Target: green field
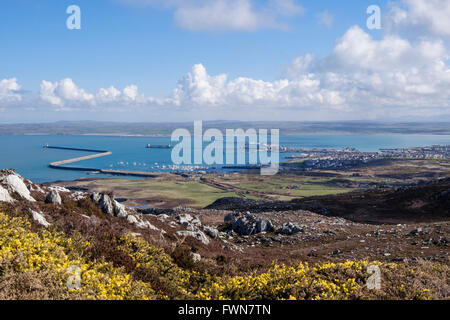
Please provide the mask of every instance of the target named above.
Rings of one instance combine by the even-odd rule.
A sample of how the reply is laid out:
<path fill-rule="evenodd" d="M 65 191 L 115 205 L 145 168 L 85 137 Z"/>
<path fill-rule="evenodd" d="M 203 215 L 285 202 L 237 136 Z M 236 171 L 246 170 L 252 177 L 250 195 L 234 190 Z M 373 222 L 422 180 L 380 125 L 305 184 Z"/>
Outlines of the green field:
<path fill-rule="evenodd" d="M 223 197 L 232 197 L 239 196 L 234 192 L 228 192 L 193 181 L 179 181 L 173 178 L 166 180 L 155 179 L 137 180 L 115 179 L 106 179 L 91 181 L 78 181 L 77 185 L 83 187 L 88 187 L 90 190 L 99 192 L 108 191 L 113 191 L 116 197 L 131 199 L 135 204 L 140 205 L 150 204 L 159 202 L 166 203 L 171 203 L 171 205 L 188 205 L 195 208 L 202 208 L 212 203 L 216 200 Z"/>

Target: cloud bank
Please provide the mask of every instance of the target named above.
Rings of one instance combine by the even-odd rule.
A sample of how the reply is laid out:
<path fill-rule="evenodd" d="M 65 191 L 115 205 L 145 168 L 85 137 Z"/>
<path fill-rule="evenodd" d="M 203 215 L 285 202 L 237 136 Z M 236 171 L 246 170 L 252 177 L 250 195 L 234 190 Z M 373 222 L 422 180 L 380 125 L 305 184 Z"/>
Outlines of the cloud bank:
<path fill-rule="evenodd" d="M 450 20 L 450 13 L 448 1 L 403 0 L 392 5 L 387 22 L 390 27 L 381 39 L 376 39 L 360 27 L 352 26 L 337 40 L 333 50 L 328 56 L 317 60 L 312 53 L 298 57 L 285 69 L 285 76 L 278 80 L 270 81 L 241 77 L 230 79 L 226 74 L 210 75 L 204 65 L 197 64 L 179 81 L 171 93 L 164 97 L 149 97 L 139 92 L 138 86 L 130 85 L 120 89 L 114 87 L 102 88 L 92 94 L 79 87 L 71 78 L 55 82 L 42 81 L 40 92 L 36 105 L 56 111 L 79 110 L 99 111 L 104 110 L 166 110 L 170 112 L 190 112 L 201 116 L 204 112 L 229 111 L 235 114 L 257 112 L 269 120 L 274 113 L 299 114 L 317 113 L 327 120 L 336 117 L 355 119 L 383 119 L 412 117 L 418 119 L 450 117 L 450 75 L 448 42 L 446 25 Z M 0 108 L 5 109 L 21 100 L 20 87 L 16 79 L 0 80 Z M 406 22 L 413 26 L 426 25 L 427 36 L 421 34 L 416 37 L 405 36 L 403 29 Z M 288 9 L 291 2 L 285 2 Z M 174 0 L 171 5 L 179 3 Z"/>

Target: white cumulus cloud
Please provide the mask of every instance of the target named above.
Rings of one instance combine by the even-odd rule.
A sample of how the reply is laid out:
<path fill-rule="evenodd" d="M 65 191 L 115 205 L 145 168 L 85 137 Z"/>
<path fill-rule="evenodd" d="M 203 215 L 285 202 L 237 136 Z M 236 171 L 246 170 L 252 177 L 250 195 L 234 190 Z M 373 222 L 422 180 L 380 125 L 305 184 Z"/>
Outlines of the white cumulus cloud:
<path fill-rule="evenodd" d="M 262 5 L 253 0 L 170 0 L 166 1 L 158 0 L 121 0 L 122 2 L 137 5 L 149 5 L 175 9 L 174 18 L 178 25 L 186 29 L 194 31 L 226 31 L 230 30 L 253 31 L 266 28 L 281 29 L 287 29 L 288 25 L 286 19 L 303 13 L 305 9 L 293 0 L 267 0 Z"/>
<path fill-rule="evenodd" d="M 4 79 L 0 81 L 0 102 L 5 103 L 15 101 L 20 101 L 22 98 L 19 92 L 21 88 L 21 87 L 18 83 L 16 78 L 12 78 L 10 79 Z"/>
<path fill-rule="evenodd" d="M 389 27 L 395 30 L 400 30 L 407 31 L 407 29 L 414 28 L 414 31 L 419 32 L 425 32 L 441 36 L 450 37 L 450 1 L 446 0 L 401 0 L 391 3 L 392 6 L 388 16 Z"/>

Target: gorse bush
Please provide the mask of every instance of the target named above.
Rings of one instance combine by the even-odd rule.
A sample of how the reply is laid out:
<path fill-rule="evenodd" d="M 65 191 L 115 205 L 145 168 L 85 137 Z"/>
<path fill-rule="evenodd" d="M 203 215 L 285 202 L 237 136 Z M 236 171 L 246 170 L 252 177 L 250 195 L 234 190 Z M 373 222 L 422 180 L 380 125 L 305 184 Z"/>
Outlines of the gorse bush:
<path fill-rule="evenodd" d="M 47 294 L 41 298 L 66 299 L 131 299 L 135 298 L 148 299 L 153 297 L 153 291 L 148 284 L 138 281 L 132 281 L 131 276 L 125 273 L 122 268 L 113 267 L 110 263 L 93 261 L 89 262 L 75 257 L 80 256 L 80 252 L 76 252 L 72 238 L 65 238 L 62 234 L 55 231 L 42 230 L 38 233 L 29 232 L 31 227 L 28 221 L 22 218 L 12 218 L 0 213 L 0 258 L 2 265 L 1 277 L 7 277 L 12 274 L 31 274 L 39 278 L 41 274 L 46 276 L 46 283 L 51 285 L 52 291 L 58 295 Z M 75 281 L 77 274 L 70 274 L 68 270 L 76 270 L 80 277 L 80 289 L 69 289 L 68 282 Z M 91 244 L 86 241 L 83 245 L 87 250 Z M 7 291 L 8 288 L 1 288 Z"/>
<path fill-rule="evenodd" d="M 449 267 L 445 264 L 426 262 L 413 265 L 360 261 L 352 261 L 311 265 L 304 263 L 289 266 L 273 264 L 271 268 L 237 276 L 215 275 L 207 270 L 199 271 L 192 267 L 191 261 L 183 250 L 175 250 L 171 257 L 164 250 L 153 246 L 143 238 L 125 234 L 105 238 L 109 245 L 115 247 L 103 255 L 98 254 L 102 247 L 74 231 L 70 238 L 55 230 L 41 230 L 32 233 L 31 224 L 24 218 L 12 218 L 0 212 L 0 299 L 193 299 L 416 299 L 448 298 Z M 370 290 L 365 286 L 370 275 L 367 271 L 368 266 L 376 264 L 382 271 L 382 290 Z"/>

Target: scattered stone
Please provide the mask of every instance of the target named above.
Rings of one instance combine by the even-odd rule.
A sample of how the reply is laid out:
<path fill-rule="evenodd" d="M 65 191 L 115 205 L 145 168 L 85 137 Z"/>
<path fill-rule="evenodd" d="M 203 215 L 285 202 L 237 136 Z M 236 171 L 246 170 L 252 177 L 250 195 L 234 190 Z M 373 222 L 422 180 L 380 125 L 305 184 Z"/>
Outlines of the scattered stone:
<path fill-rule="evenodd" d="M 58 192 L 59 191 L 53 190 L 51 192 L 47 194 L 45 201 L 46 203 L 51 204 L 60 205 L 62 204 L 62 200 Z"/>
<path fill-rule="evenodd" d="M 157 219 L 162 222 L 164 222 L 169 218 L 170 218 L 168 215 L 164 214 L 160 215 L 159 215 Z"/>
<path fill-rule="evenodd" d="M 423 229 L 421 228 L 417 228 L 415 229 L 409 233 L 409 235 L 416 236 L 422 233 L 423 231 Z"/>
<path fill-rule="evenodd" d="M 444 237 L 440 236 L 442 237 L 439 237 L 439 239 L 435 239 L 433 240 L 433 244 L 437 246 L 447 246 L 448 242 L 448 240 Z"/>
<path fill-rule="evenodd" d="M 69 197 L 71 197 L 69 198 L 75 201 L 79 201 L 85 198 L 86 198 L 87 194 L 84 192 L 77 191 L 72 193 L 71 193 Z"/>
<path fill-rule="evenodd" d="M 52 191 L 53 191 L 53 190 L 58 192 L 61 193 L 61 192 L 64 193 L 69 193 L 72 191 L 68 189 L 60 186 L 52 186 L 48 188 Z"/>

